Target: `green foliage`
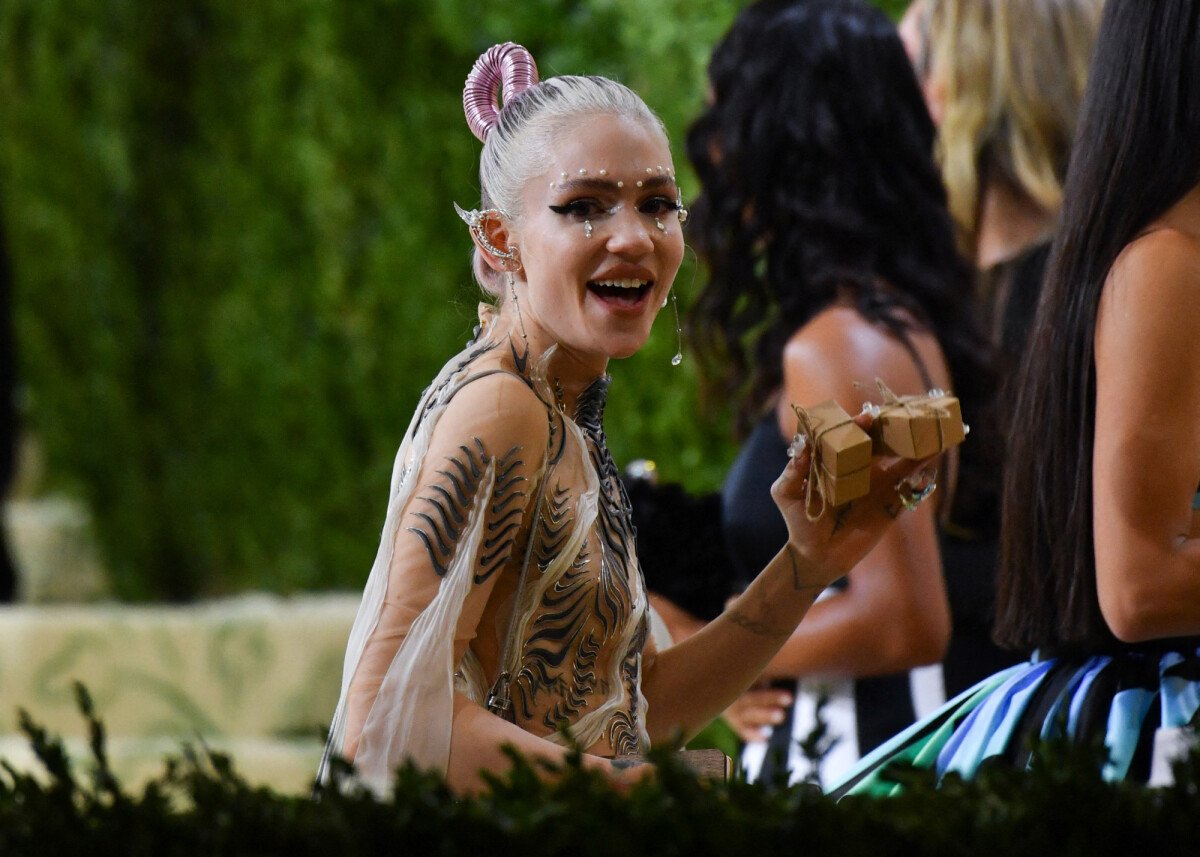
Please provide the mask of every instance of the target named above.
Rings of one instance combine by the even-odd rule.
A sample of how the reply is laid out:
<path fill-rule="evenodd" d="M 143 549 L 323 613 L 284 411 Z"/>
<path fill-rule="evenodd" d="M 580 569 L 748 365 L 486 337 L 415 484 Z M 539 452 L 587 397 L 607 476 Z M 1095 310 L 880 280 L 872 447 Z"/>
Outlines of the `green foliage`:
<path fill-rule="evenodd" d="M 519 3 L 377 0 L 333 4 L 301 0 L 126 2 L 118 0 L 8 0 L 0 5 L 0 197 L 14 255 L 20 364 L 27 420 L 46 450 L 52 478 L 87 501 L 120 597 L 181 599 L 248 589 L 357 588 L 371 561 L 393 455 L 421 389 L 471 331 L 478 294 L 469 274 L 468 240 L 449 203 L 477 201 L 477 145 L 460 115 L 460 85 L 477 54 L 494 42 L 510 38 L 530 46 L 544 73 L 606 73 L 632 84 L 665 118 L 683 168 L 682 133 L 702 97 L 706 55 L 741 4 L 735 0 L 527 0 Z M 716 487 L 732 455 L 724 411 L 700 413 L 693 364 L 670 368 L 675 342 L 665 317 L 644 352 L 616 366 L 607 432 L 619 463 L 639 456 L 658 459 L 664 476 L 701 490 Z M 690 263 L 679 279 L 682 304 L 696 291 Z"/>
<path fill-rule="evenodd" d="M 47 773 L 37 778 L 4 765 L 0 773 L 0 853 L 17 857 L 38 854 L 209 855 L 508 854 L 532 857 L 543 855 L 640 855 L 827 854 L 841 857 L 894 855 L 997 855 L 1196 854 L 1200 848 L 1200 750 L 1176 766 L 1176 784 L 1164 790 L 1102 782 L 1095 753 L 1057 745 L 1042 747 L 1028 773 L 1003 765 L 984 768 L 972 783 L 952 778 L 935 789 L 928 772 L 903 772 L 908 788 L 896 799 L 850 798 L 836 804 L 809 785 L 777 790 L 743 783 L 704 783 L 667 753 L 655 754 L 658 774 L 621 795 L 595 773 L 582 770 L 577 756 L 562 767 L 535 765 L 512 753 L 512 768 L 475 798 L 455 798 L 438 776 L 407 767 L 398 771 L 393 797 L 380 801 L 355 781 L 348 766 L 338 765 L 335 786 L 320 790 L 317 800 L 249 786 L 227 756 L 187 751 L 138 794 L 123 788 L 110 773 L 103 752 L 103 730 L 79 689 L 93 737 L 92 772 L 80 777 L 56 740 L 25 719 L 25 730 Z"/>
<path fill-rule="evenodd" d="M 874 0 L 874 4 L 885 11 L 895 20 L 899 19 L 912 0 Z"/>

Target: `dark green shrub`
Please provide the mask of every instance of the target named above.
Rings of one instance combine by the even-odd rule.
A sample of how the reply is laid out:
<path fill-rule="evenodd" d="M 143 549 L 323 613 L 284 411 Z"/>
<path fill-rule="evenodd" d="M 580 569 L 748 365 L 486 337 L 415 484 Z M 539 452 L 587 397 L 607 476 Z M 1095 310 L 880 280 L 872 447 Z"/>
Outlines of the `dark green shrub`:
<path fill-rule="evenodd" d="M 82 777 L 71 768 L 58 742 L 25 720 L 25 729 L 49 775 L 38 779 L 4 766 L 0 773 L 0 853 L 17 857 L 48 854 L 203 855 L 513 854 L 520 857 L 605 855 L 670 857 L 674 855 L 797 854 L 878 857 L 882 855 L 1007 855 L 1200 854 L 1200 752 L 1177 766 L 1177 785 L 1162 790 L 1100 781 L 1095 753 L 1060 746 L 1044 747 L 1028 773 L 1001 766 L 985 768 L 972 783 L 954 779 L 935 790 L 927 773 L 907 772 L 908 791 L 892 799 L 857 798 L 835 803 L 810 787 L 771 790 L 757 785 L 702 783 L 667 752 L 655 755 L 660 775 L 621 796 L 598 777 L 569 762 L 552 783 L 514 754 L 512 769 L 476 798 L 455 799 L 438 777 L 407 768 L 398 772 L 394 797 L 381 802 L 347 779 L 347 769 L 339 767 L 345 788 L 325 790 L 318 800 L 248 786 L 227 757 L 190 752 L 168 763 L 165 773 L 137 794 L 123 788 L 107 770 L 102 729 L 81 692 L 93 735 L 93 771 Z"/>

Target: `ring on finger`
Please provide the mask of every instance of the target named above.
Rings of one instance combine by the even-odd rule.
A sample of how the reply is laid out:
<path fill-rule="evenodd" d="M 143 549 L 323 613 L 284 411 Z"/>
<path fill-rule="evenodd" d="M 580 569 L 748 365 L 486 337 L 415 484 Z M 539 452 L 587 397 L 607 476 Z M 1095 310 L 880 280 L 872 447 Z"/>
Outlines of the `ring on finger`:
<path fill-rule="evenodd" d="M 930 468 L 915 476 L 899 480 L 896 484 L 895 488 L 902 505 L 908 511 L 913 511 L 936 490 L 936 469 Z"/>

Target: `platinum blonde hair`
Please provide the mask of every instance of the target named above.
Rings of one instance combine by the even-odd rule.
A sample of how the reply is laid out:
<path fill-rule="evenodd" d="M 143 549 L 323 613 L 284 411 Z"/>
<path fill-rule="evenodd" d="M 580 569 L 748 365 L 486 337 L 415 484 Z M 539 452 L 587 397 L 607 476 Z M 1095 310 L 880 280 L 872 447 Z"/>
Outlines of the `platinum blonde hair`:
<path fill-rule="evenodd" d="M 529 181 L 546 170 L 553 144 L 571 133 L 582 117 L 606 115 L 631 119 L 657 129 L 666 141 L 666 132 L 661 120 L 636 93 L 624 85 L 604 77 L 564 75 L 547 79 L 533 85 L 507 100 L 494 125 L 487 130 L 480 161 L 481 204 L 484 209 L 498 209 L 515 224 L 523 219 L 522 192 Z M 499 275 L 484 262 L 477 247 L 474 252 L 473 267 L 476 278 L 485 292 L 503 298 Z"/>
<path fill-rule="evenodd" d="M 985 183 L 1000 180 L 1055 217 L 1062 203 L 1062 185 L 1104 0 L 925 0 L 925 56 L 918 63 L 924 73 L 942 78 L 946 101 L 938 137 L 938 156 L 962 250 L 973 259 L 977 240 L 979 199 Z"/>

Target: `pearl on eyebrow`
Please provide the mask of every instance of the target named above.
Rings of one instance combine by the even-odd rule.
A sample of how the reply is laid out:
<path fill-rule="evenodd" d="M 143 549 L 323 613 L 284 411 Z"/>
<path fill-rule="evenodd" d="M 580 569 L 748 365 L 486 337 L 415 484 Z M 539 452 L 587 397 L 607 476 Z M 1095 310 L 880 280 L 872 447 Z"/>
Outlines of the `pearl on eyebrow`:
<path fill-rule="evenodd" d="M 645 175 L 653 176 L 656 172 L 675 181 L 676 176 L 673 167 L 661 165 L 644 168 Z M 577 168 L 573 172 L 583 178 L 593 173 L 601 177 L 609 177 L 609 172 L 606 167 L 594 171 L 588 168 Z M 556 183 L 552 182 L 551 187 L 562 187 L 569 177 L 568 172 L 564 171 L 560 173 L 562 181 Z M 624 181 L 617 181 L 616 185 L 619 189 L 624 187 Z M 637 187 L 645 187 L 644 181 L 638 180 Z"/>

